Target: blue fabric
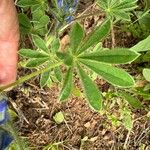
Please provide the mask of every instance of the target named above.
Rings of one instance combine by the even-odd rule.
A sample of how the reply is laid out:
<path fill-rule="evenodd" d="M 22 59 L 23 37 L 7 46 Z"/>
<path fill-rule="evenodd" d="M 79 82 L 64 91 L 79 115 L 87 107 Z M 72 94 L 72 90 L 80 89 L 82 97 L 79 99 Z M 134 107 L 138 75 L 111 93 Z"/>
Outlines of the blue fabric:
<path fill-rule="evenodd" d="M 11 142 L 12 142 L 13 138 L 7 131 L 1 128 L 0 129 L 0 150 L 4 150 L 8 147 Z M 2 98 L 1 100 L 0 98 L 0 125 L 4 124 L 6 123 L 8 119 L 7 108 L 7 102 L 6 98 Z"/>
<path fill-rule="evenodd" d="M 1 101 L 0 99 L 0 125 L 5 123 L 8 119 L 7 112 L 7 103 L 6 99 L 2 99 Z"/>
<path fill-rule="evenodd" d="M 10 144 L 13 140 L 13 137 L 5 130 L 0 128 L 0 150 L 5 150 Z"/>

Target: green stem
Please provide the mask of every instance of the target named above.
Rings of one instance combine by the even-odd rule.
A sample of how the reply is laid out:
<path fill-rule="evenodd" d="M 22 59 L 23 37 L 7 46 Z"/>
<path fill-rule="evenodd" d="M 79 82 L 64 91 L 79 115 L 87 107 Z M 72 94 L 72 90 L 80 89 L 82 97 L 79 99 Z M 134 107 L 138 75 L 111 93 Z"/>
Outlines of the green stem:
<path fill-rule="evenodd" d="M 14 87 L 32 78 L 40 74 L 49 70 L 50 69 L 60 66 L 63 62 L 61 60 L 60 62 L 53 64 L 50 66 L 49 65 L 44 68 L 30 74 L 23 77 L 12 83 L 5 86 L 0 87 L 0 93 L 1 93 L 11 87 Z"/>
<path fill-rule="evenodd" d="M 80 16 L 76 18 L 70 23 L 66 25 L 61 29 L 60 30 L 59 32 L 61 33 L 72 24 L 73 24 L 73 22 L 84 19 L 88 17 L 99 15 L 100 15 L 105 12 L 101 11 L 96 11 L 96 12 L 84 15 Z"/>
<path fill-rule="evenodd" d="M 99 15 L 103 15 L 101 14 L 105 12 L 102 11 L 96 11 L 96 12 L 88 14 L 78 17 L 75 18 L 74 21 L 76 20 L 80 20 L 84 19 L 88 17 Z"/>

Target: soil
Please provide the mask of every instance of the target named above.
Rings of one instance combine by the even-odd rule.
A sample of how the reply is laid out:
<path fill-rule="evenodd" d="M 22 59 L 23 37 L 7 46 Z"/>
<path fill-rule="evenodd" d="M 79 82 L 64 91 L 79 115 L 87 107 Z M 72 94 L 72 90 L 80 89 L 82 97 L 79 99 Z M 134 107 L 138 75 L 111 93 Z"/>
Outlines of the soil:
<path fill-rule="evenodd" d="M 36 150 L 40 150 L 48 144 L 52 143 L 63 142 L 59 146 L 59 150 L 77 150 L 81 149 L 86 150 L 122 150 L 126 139 L 129 132 L 122 126 L 118 127 L 114 127 L 105 115 L 94 112 L 88 107 L 86 102 L 84 98 L 71 97 L 68 102 L 60 104 L 58 101 L 59 91 L 56 85 L 50 89 L 46 89 L 42 90 L 38 87 L 30 83 L 23 86 L 12 91 L 13 95 L 16 94 L 13 100 L 16 104 L 19 111 L 20 109 L 20 119 L 18 122 L 18 129 L 23 137 L 26 138 L 29 143 L 30 147 Z M 129 136 L 129 139 L 127 143 L 127 149 L 135 150 L 140 149 L 141 145 L 145 146 L 145 150 L 149 150 L 150 140 L 150 122 L 143 117 L 147 112 L 143 110 L 133 110 L 134 118 L 138 120 L 134 123 L 134 127 L 132 131 Z M 64 114 L 66 122 L 58 124 L 54 121 L 53 116 L 60 111 Z M 80 140 L 87 136 L 89 140 L 82 145 Z M 116 110 L 109 110 L 112 111 Z"/>
<path fill-rule="evenodd" d="M 16 120 L 16 125 L 20 135 L 24 137 L 28 143 L 31 149 L 42 150 L 45 145 L 58 143 L 59 150 L 123 150 L 124 148 L 127 150 L 150 150 L 150 122 L 148 118 L 143 116 L 147 115 L 148 111 L 144 109 L 140 109 L 136 110 L 131 108 L 133 115 L 134 121 L 135 119 L 133 130 L 130 132 L 122 125 L 118 127 L 113 126 L 111 122 L 107 117 L 105 113 L 103 114 L 97 113 L 91 110 L 87 104 L 83 96 L 78 97 L 72 96 L 67 102 L 61 103 L 58 102 L 58 99 L 60 88 L 57 84 L 53 84 L 52 88 L 47 88 L 41 89 L 38 84 L 38 77 L 31 80 L 14 89 L 8 93 L 12 103 L 11 102 L 12 108 L 19 114 L 18 120 Z M 115 41 L 115 46 L 121 46 L 130 47 L 138 41 L 129 33 L 122 33 L 121 35 L 118 29 L 114 29 Z M 89 33 L 94 26 L 94 23 L 103 18 L 103 16 L 97 17 L 89 17 L 82 22 L 85 26 L 85 28 Z M 65 122 L 58 124 L 54 121 L 53 116 L 60 111 L 63 112 L 65 118 Z M 97 79 L 96 81 L 98 86 L 104 91 L 107 92 L 109 88 L 109 84 L 101 80 Z M 112 35 L 108 39 L 104 41 L 103 45 L 106 47 L 112 47 Z M 19 73 L 19 77 L 29 71 L 22 69 Z M 83 11 L 84 7 L 84 3 L 81 4 L 79 12 Z M 116 111 L 113 107 L 109 111 L 115 113 Z M 88 7 L 93 4 L 89 1 Z M 132 70 L 128 68 L 132 73 L 136 68 Z M 145 104 L 146 105 L 150 104 L 147 101 Z M 87 138 L 88 137 L 85 141 L 83 139 Z"/>

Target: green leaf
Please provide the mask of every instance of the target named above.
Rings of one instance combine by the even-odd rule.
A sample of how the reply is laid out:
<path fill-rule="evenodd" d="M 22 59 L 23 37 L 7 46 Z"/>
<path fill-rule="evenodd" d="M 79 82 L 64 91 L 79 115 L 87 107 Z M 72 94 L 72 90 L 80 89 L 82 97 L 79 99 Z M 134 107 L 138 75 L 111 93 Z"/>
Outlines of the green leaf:
<path fill-rule="evenodd" d="M 143 68 L 143 75 L 146 80 L 150 82 L 150 69 L 145 68 L 144 70 Z"/>
<path fill-rule="evenodd" d="M 150 29 L 149 31 L 150 17 L 150 13 L 149 15 L 150 9 L 146 11 L 142 11 L 142 9 L 140 13 L 139 11 L 137 18 L 138 18 L 139 25 L 143 28 L 142 30 L 143 32 L 143 29 L 147 29 L 145 30 L 144 31 L 144 32 L 147 31 L 149 32 L 143 34 L 148 36 L 150 32 L 149 33 Z"/>
<path fill-rule="evenodd" d="M 8 109 L 9 117 L 10 115 L 11 120 L 15 120 L 18 116 L 16 112 L 14 110 L 10 109 Z"/>
<path fill-rule="evenodd" d="M 21 32 L 24 33 L 29 33 L 32 27 L 32 26 L 28 17 L 26 17 L 28 16 L 23 13 L 19 13 L 21 14 L 18 14 L 18 18 Z"/>
<path fill-rule="evenodd" d="M 29 49 L 21 49 L 19 52 L 20 55 L 28 58 L 40 58 L 49 57 L 47 54 L 39 52 L 40 51 L 37 51 Z"/>
<path fill-rule="evenodd" d="M 40 49 L 47 53 L 49 53 L 49 51 L 47 47 L 46 48 L 46 44 L 45 41 L 38 36 L 37 35 L 33 35 L 32 38 L 35 45 L 36 46 Z"/>
<path fill-rule="evenodd" d="M 29 68 L 35 68 L 41 65 L 50 59 L 48 58 L 39 58 L 35 59 L 31 59 L 27 62 L 25 66 Z"/>
<path fill-rule="evenodd" d="M 125 12 L 121 10 L 122 11 L 118 11 L 112 12 L 112 16 L 113 14 L 116 18 L 117 19 L 121 20 L 120 19 L 127 21 L 131 21 L 130 16 L 130 14 Z"/>
<path fill-rule="evenodd" d="M 36 31 L 37 30 L 44 28 L 42 27 L 46 27 L 46 26 L 49 22 L 49 17 L 47 15 L 43 15 L 39 20 L 36 20 L 38 21 L 34 23 Z"/>
<path fill-rule="evenodd" d="M 96 111 L 100 111 L 102 108 L 102 95 L 98 88 L 87 74 L 88 73 L 85 73 L 83 69 L 78 65 L 78 67 L 79 73 L 82 81 L 83 87 L 84 85 L 84 89 L 89 105 L 90 103 L 91 108 L 95 110 Z"/>
<path fill-rule="evenodd" d="M 127 109 L 128 108 L 123 108 L 121 111 L 121 117 L 123 124 L 127 130 L 131 131 L 133 127 L 133 122 L 132 117 L 131 113 L 132 114 L 131 110 Z"/>
<path fill-rule="evenodd" d="M 129 104 L 135 108 L 137 108 L 137 109 L 142 107 L 142 105 L 140 101 L 136 99 L 132 96 L 129 94 L 125 92 L 119 92 L 119 95 L 125 99 L 127 101 L 128 101 Z"/>
<path fill-rule="evenodd" d="M 95 31 L 92 32 L 90 36 L 83 41 L 84 42 L 79 48 L 78 54 L 82 53 L 84 51 L 90 47 L 96 44 L 101 41 L 104 37 L 107 37 L 105 36 L 109 33 L 111 25 L 111 21 L 110 20 L 106 20 L 103 24 L 102 22 L 102 25 L 97 27 Z"/>
<path fill-rule="evenodd" d="M 52 52 L 55 53 L 59 51 L 60 46 L 60 42 L 58 38 L 56 40 L 55 38 L 52 42 L 51 47 Z"/>
<path fill-rule="evenodd" d="M 126 48 L 114 48 L 116 49 L 108 50 L 104 50 L 97 52 L 83 54 L 80 56 L 78 57 L 84 59 L 88 59 L 97 61 L 102 62 L 114 64 L 124 64 L 129 63 L 135 60 L 139 55 L 139 54 Z"/>
<path fill-rule="evenodd" d="M 139 87 L 141 88 L 136 88 L 135 93 L 143 97 L 144 100 L 148 100 L 149 102 L 150 98 L 150 94 L 149 91 L 145 91 L 143 87 Z"/>
<path fill-rule="evenodd" d="M 143 90 L 145 91 L 149 91 L 150 89 L 150 83 L 149 83 L 145 85 Z"/>
<path fill-rule="evenodd" d="M 47 83 L 50 77 L 51 70 L 48 71 L 41 74 L 40 83 L 40 87 L 44 87 Z"/>
<path fill-rule="evenodd" d="M 72 90 L 72 94 L 77 97 L 81 97 L 81 92 L 79 88 L 75 86 L 73 86 Z"/>
<path fill-rule="evenodd" d="M 56 54 L 58 58 L 64 61 L 64 64 L 68 66 L 72 66 L 73 62 L 73 55 L 68 51 L 66 52 L 57 52 Z"/>
<path fill-rule="evenodd" d="M 52 86 L 52 82 L 53 84 L 51 77 L 47 80 L 47 84 L 46 82 L 47 87 L 51 88 Z"/>
<path fill-rule="evenodd" d="M 63 52 L 56 52 L 57 57 L 62 60 L 64 60 L 67 56 L 67 54 Z"/>
<path fill-rule="evenodd" d="M 70 33 L 71 47 L 73 52 L 77 52 L 76 51 L 78 47 L 81 42 L 82 39 L 84 35 L 84 31 L 80 24 L 77 22 L 73 25 L 73 26 Z"/>
<path fill-rule="evenodd" d="M 113 126 L 118 127 L 119 127 L 121 123 L 118 117 L 114 115 L 107 115 L 107 117 L 111 122 Z"/>
<path fill-rule="evenodd" d="M 103 42 L 99 42 L 99 43 L 95 45 L 95 47 L 91 50 L 94 52 L 103 50 L 102 43 Z"/>
<path fill-rule="evenodd" d="M 54 72 L 56 77 L 59 82 L 63 81 L 62 80 L 62 73 L 60 67 L 56 67 L 55 69 L 54 67 Z"/>
<path fill-rule="evenodd" d="M 45 146 L 42 150 L 59 150 L 58 145 L 61 144 L 61 142 L 58 144 L 57 143 L 51 144 L 51 143 Z"/>
<path fill-rule="evenodd" d="M 17 6 L 22 7 L 27 7 L 36 5 L 40 4 L 40 1 L 38 0 L 20 0 L 17 2 Z"/>
<path fill-rule="evenodd" d="M 73 68 L 70 67 L 68 70 L 66 75 L 65 78 L 62 90 L 61 91 L 60 96 L 59 100 L 60 98 L 60 101 L 64 101 L 70 96 L 72 89 L 72 84 L 73 72 Z"/>
<path fill-rule="evenodd" d="M 66 56 L 64 60 L 65 65 L 70 66 L 72 66 L 73 62 L 73 56 L 69 54 L 67 55 Z"/>
<path fill-rule="evenodd" d="M 142 62 L 150 62 L 150 51 L 147 51 L 146 53 L 142 55 Z"/>
<path fill-rule="evenodd" d="M 34 30 L 33 28 L 34 33 L 38 35 L 42 35 L 44 38 L 46 33 L 47 34 L 48 33 L 48 29 L 47 26 L 49 22 L 50 21 L 48 16 L 44 14 L 46 13 L 45 12 L 46 10 L 47 12 L 47 8 L 45 11 L 43 9 L 42 11 L 43 7 L 41 5 L 42 8 L 38 8 L 40 9 L 36 11 L 37 10 L 33 10 L 32 13 L 32 19 L 34 26 Z"/>
<path fill-rule="evenodd" d="M 121 0 L 118 4 L 117 2 L 115 7 L 113 7 L 113 9 L 126 11 L 130 11 L 136 8 L 137 6 L 136 2 L 137 4 L 137 0 Z"/>
<path fill-rule="evenodd" d="M 129 21 L 130 19 L 130 11 L 133 11 L 137 6 L 137 0 L 118 0 L 120 1 L 116 0 L 97 0 L 98 5 L 106 12 L 107 18 L 109 18 L 109 17 L 121 20 Z"/>
<path fill-rule="evenodd" d="M 147 38 L 141 41 L 134 46 L 130 48 L 132 50 L 138 52 L 146 51 L 150 50 L 150 34 Z"/>
<path fill-rule="evenodd" d="M 64 115 L 61 111 L 57 113 L 53 116 L 54 121 L 58 124 L 60 124 L 64 122 L 65 120 Z"/>
<path fill-rule="evenodd" d="M 112 66 L 108 64 L 97 62 L 86 60 L 80 60 L 80 61 L 92 70 L 101 76 L 107 81 L 113 85 L 116 86 L 120 87 L 127 88 L 134 86 L 135 83 L 133 78 L 128 73 L 122 69 L 117 68 Z"/>

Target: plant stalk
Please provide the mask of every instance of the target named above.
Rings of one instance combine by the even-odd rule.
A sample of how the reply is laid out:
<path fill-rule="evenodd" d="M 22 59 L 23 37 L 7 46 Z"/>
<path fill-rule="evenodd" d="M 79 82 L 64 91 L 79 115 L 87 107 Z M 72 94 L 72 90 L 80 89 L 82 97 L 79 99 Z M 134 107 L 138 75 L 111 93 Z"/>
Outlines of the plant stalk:
<path fill-rule="evenodd" d="M 30 74 L 23 77 L 22 77 L 16 81 L 10 84 L 0 87 L 0 93 L 1 93 L 11 87 L 15 87 L 20 84 L 21 84 L 26 81 L 40 74 L 49 70 L 50 69 L 60 66 L 63 62 L 61 60 L 60 62 L 53 64 L 50 66 L 49 65 L 44 68 L 34 72 Z"/>

